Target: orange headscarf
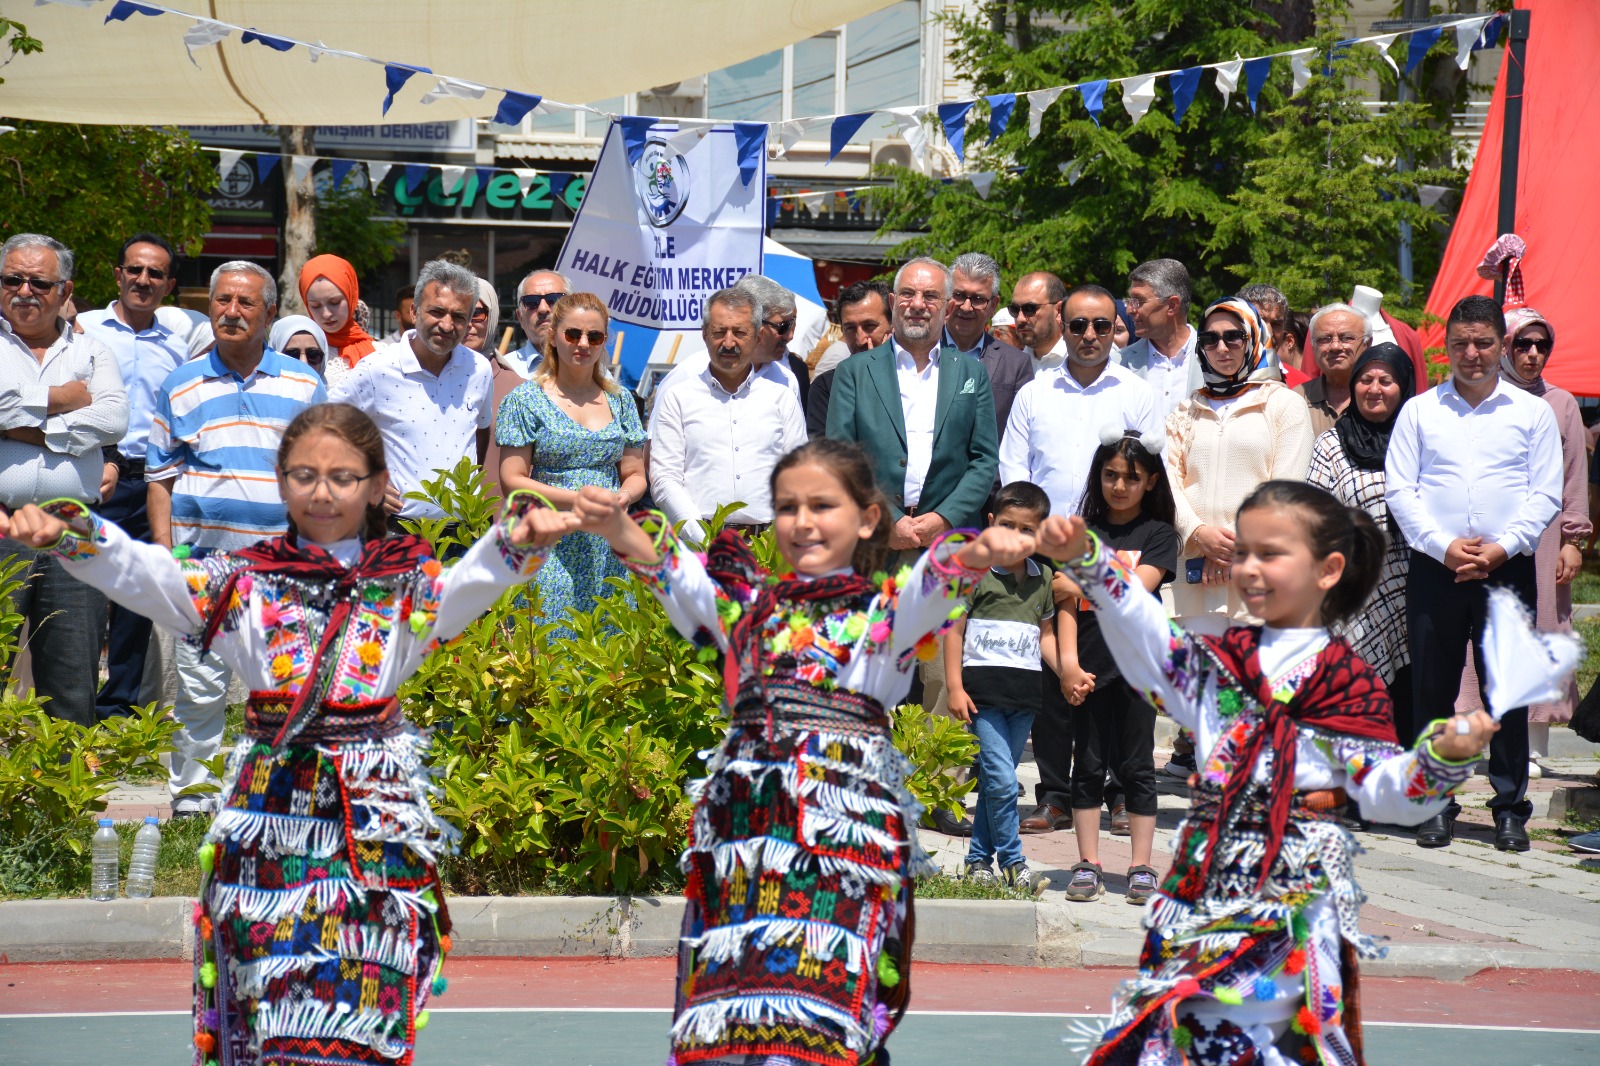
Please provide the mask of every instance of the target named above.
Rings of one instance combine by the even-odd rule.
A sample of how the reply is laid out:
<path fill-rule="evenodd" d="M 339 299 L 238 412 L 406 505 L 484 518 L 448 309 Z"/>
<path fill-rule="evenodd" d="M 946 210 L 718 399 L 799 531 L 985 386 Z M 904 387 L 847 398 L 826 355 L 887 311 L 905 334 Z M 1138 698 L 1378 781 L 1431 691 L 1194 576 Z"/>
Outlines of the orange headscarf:
<path fill-rule="evenodd" d="M 349 365 L 354 366 L 361 358 L 375 350 L 375 342 L 356 321 L 356 307 L 359 300 L 359 288 L 354 268 L 345 260 L 330 253 L 314 257 L 305 263 L 299 278 L 299 290 L 303 302 L 311 285 L 321 276 L 335 285 L 346 299 L 349 310 L 349 317 L 344 327 L 338 331 L 326 330 L 327 342 L 336 348 Z"/>

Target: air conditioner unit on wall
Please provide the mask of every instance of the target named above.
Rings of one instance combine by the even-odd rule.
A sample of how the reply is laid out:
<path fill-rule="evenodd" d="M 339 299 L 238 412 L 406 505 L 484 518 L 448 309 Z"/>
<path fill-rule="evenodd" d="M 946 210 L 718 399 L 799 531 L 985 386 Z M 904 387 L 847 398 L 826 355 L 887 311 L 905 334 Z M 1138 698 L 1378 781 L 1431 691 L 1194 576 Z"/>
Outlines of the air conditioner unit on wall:
<path fill-rule="evenodd" d="M 920 171 L 921 168 L 916 166 L 911 148 L 904 140 L 896 139 L 875 139 L 870 142 L 870 161 L 873 166 L 884 165 L 898 166 Z"/>

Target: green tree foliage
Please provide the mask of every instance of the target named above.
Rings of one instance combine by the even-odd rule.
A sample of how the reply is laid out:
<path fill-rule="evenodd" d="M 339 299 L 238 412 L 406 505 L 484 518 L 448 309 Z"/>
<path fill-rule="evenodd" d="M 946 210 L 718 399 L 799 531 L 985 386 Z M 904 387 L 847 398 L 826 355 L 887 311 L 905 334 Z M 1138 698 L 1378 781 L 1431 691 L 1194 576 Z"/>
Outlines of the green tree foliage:
<path fill-rule="evenodd" d="M 1214 230 L 1212 250 L 1244 249 L 1226 265 L 1235 278 L 1268 278 L 1288 296 L 1291 306 L 1306 307 L 1347 296 L 1355 284 L 1367 284 L 1393 296 L 1385 302 L 1402 304 L 1396 247 L 1403 220 L 1419 235 L 1418 260 L 1436 264 L 1443 247 L 1435 228 L 1439 216 L 1416 202 L 1419 184 L 1458 184 L 1464 177 L 1452 167 L 1399 168 L 1400 159 L 1447 160 L 1452 146 L 1449 130 L 1429 123 L 1429 108 L 1420 104 L 1391 104 L 1377 112 L 1365 105 L 1356 80 L 1382 72 L 1394 77 L 1372 47 L 1337 48 L 1337 34 L 1325 33 L 1314 39 L 1320 55 L 1329 56 L 1330 76 L 1312 78 L 1306 88 L 1267 116 L 1270 127 L 1249 167 L 1250 181 L 1230 198 L 1235 207 Z"/>
<path fill-rule="evenodd" d="M 996 256 L 1009 280 L 1031 269 L 1052 269 L 1070 283 L 1097 282 L 1120 292 L 1130 267 L 1153 257 L 1175 257 L 1190 267 L 1200 300 L 1231 292 L 1250 280 L 1278 281 L 1299 305 L 1348 292 L 1352 277 L 1397 292 L 1396 250 L 1399 218 L 1410 217 L 1424 232 L 1438 217 L 1392 199 L 1424 182 L 1460 181 L 1460 175 L 1427 168 L 1396 177 L 1395 160 L 1448 161 L 1448 132 L 1414 108 L 1374 117 L 1343 79 L 1380 71 L 1392 90 L 1393 76 L 1372 49 L 1363 45 L 1291 101 L 1291 63 L 1278 58 L 1251 114 L 1243 75 L 1227 106 L 1215 86 L 1215 71 L 1206 70 L 1180 127 L 1174 124 L 1171 80 L 1158 77 L 1154 105 L 1134 126 L 1115 84 L 1108 87 L 1097 125 L 1076 90 L 1068 90 L 1044 115 L 1040 136 L 1029 141 L 1026 100 L 1020 99 L 1006 132 L 986 149 L 985 105 L 980 103 L 968 121 L 969 167 L 1000 172 L 986 200 L 967 182 L 944 183 L 901 169 L 882 197 L 888 210 L 884 230 L 926 230 L 896 249 L 896 254 L 952 255 L 975 248 Z M 1265 4 L 1248 0 L 1035 0 L 992 5 L 977 18 L 956 19 L 956 64 L 981 95 L 1027 91 L 1090 80 L 1185 68 L 1237 55 L 1252 57 L 1286 50 L 1270 11 L 1300 26 L 1309 4 Z M 1348 13 L 1348 0 L 1322 0 L 1316 5 L 1317 25 L 1337 26 Z M 1418 248 L 1417 277 L 1430 276 L 1432 246 L 1423 240 Z M 1331 257 L 1345 266 L 1314 274 L 1309 263 Z M 1331 232 L 1317 225 L 1329 209 L 1343 216 Z M 1340 34 L 1331 31 L 1309 43 L 1330 47 Z M 1329 129 L 1334 132 L 1333 168 L 1329 169 Z"/>
<path fill-rule="evenodd" d="M 124 238 L 142 230 L 161 233 L 183 252 L 196 253 L 211 221 L 205 197 L 217 184 L 216 161 L 181 131 L 165 128 L 65 124 L 19 121 L 16 130 L 0 137 L 0 239 L 19 232 L 43 232 L 72 248 L 78 260 L 74 294 L 91 305 L 104 305 L 117 295 L 112 273 Z"/>
<path fill-rule="evenodd" d="M 407 230 L 404 221 L 378 218 L 380 200 L 365 189 L 347 184 L 335 189 L 330 182 L 319 182 L 315 208 L 315 254 L 334 253 L 350 262 L 359 278 L 371 277 L 389 264 L 402 246 Z"/>

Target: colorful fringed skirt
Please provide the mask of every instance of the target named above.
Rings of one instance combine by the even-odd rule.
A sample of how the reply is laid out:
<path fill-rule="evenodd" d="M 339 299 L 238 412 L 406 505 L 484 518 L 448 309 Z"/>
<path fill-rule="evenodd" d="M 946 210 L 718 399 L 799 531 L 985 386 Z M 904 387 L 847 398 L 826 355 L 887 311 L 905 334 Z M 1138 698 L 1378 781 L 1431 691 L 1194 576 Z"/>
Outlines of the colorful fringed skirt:
<path fill-rule="evenodd" d="M 737 701 L 729 734 L 709 761 L 709 777 L 690 786 L 695 805 L 689 845 L 680 863 L 688 878 L 672 1048 L 675 1063 L 814 1063 L 850 1066 L 871 1061 L 905 1009 L 909 993 L 913 877 L 932 869 L 914 836 L 922 808 L 905 788 L 911 766 L 892 744 L 889 719 L 877 702 L 857 694 L 766 678 L 765 700 L 752 695 Z"/>
<path fill-rule="evenodd" d="M 1362 1059 L 1357 988 L 1357 957 L 1381 957 L 1382 949 L 1356 925 L 1363 896 L 1354 879 L 1353 861 L 1360 848 L 1339 822 L 1345 797 L 1341 790 L 1296 794 L 1289 827 L 1264 888 L 1256 891 L 1265 850 L 1265 788 L 1252 791 L 1243 811 L 1222 828 L 1215 860 L 1206 876 L 1207 830 L 1219 814 L 1219 789 L 1191 778 L 1195 798 L 1193 814 L 1178 828 L 1174 866 L 1145 912 L 1147 936 L 1137 977 L 1123 983 L 1115 996 L 1110 1024 L 1084 1066 L 1360 1066 Z"/>
<path fill-rule="evenodd" d="M 244 737 L 230 761 L 219 812 L 202 850 L 203 883 L 196 911 L 195 1045 L 197 1066 L 409 1064 L 429 993 L 444 989 L 438 972 L 449 945 L 449 921 L 436 871 L 436 856 L 455 832 L 430 810 L 424 738 L 405 723 L 395 700 L 323 706 L 294 741 L 275 752 L 272 744 L 289 706 L 283 693 L 255 693 L 248 704 Z"/>

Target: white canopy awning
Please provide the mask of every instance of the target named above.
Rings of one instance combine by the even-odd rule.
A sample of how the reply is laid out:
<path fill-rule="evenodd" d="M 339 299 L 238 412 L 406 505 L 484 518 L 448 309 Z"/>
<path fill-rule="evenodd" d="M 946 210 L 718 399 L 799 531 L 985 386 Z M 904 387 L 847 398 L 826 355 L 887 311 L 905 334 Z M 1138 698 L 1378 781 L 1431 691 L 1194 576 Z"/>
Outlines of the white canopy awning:
<path fill-rule="evenodd" d="M 576 105 L 669 84 L 744 61 L 885 7 L 891 0 L 480 0 L 446 3 L 415 0 L 179 0 L 123 6 L 144 9 L 107 25 L 114 0 L 40 0 L 40 6 L 7 5 L 7 16 L 20 19 L 45 48 L 41 54 L 18 56 L 4 69 L 0 113 L 8 117 L 101 124 L 286 124 L 313 125 L 433 122 L 494 115 L 506 89 Z M 241 31 L 186 52 L 186 31 L 198 42 L 206 36 L 199 18 L 255 29 L 269 38 L 306 42 L 433 71 L 411 77 L 384 116 L 385 67 L 297 46 L 285 51 L 241 40 Z M 489 88 L 481 97 L 449 95 L 429 105 L 420 102 L 442 77 Z"/>

